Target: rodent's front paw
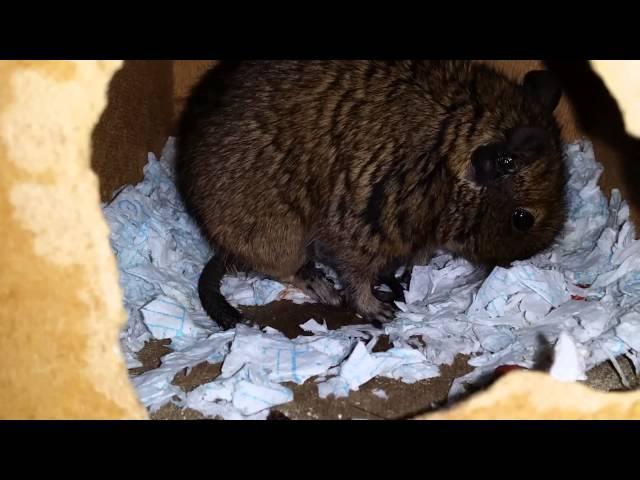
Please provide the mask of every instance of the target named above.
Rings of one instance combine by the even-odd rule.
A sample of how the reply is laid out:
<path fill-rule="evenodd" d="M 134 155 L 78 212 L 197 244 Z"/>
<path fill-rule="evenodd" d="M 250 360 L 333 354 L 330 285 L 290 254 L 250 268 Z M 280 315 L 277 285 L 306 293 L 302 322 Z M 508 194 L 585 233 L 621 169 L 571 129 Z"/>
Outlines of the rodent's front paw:
<path fill-rule="evenodd" d="M 384 290 L 380 288 L 374 288 L 373 291 L 373 295 L 380 301 L 386 303 L 393 303 L 396 299 L 396 294 L 392 291 L 390 291 Z"/>
<path fill-rule="evenodd" d="M 382 302 L 392 304 L 396 301 L 405 302 L 404 293 L 404 289 L 399 280 L 392 276 L 381 278 L 381 283 L 374 285 L 372 292 L 375 298 L 376 298 Z M 385 285 L 389 289 L 383 289 Z"/>
<path fill-rule="evenodd" d="M 358 309 L 360 314 L 364 317 L 365 320 L 370 322 L 375 326 L 381 328 L 382 324 L 392 321 L 395 315 L 395 309 L 392 303 L 384 303 L 378 300 L 374 299 Z"/>

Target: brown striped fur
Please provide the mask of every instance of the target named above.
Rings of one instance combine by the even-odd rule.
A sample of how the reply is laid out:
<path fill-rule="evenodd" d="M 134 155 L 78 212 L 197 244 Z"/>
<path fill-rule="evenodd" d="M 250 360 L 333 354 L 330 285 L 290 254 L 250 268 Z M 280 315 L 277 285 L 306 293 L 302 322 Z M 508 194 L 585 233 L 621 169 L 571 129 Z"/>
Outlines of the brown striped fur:
<path fill-rule="evenodd" d="M 193 91 L 181 121 L 178 148 L 178 183 L 186 204 L 222 257 L 277 279 L 294 283 L 326 303 L 339 303 L 340 297 L 312 266 L 318 257 L 334 265 L 346 287 L 347 297 L 358 312 L 372 319 L 385 320 L 393 316 L 391 307 L 374 297 L 371 288 L 377 277 L 400 261 L 411 263 L 416 256 L 442 247 L 480 264 L 504 264 L 531 256 L 550 245 L 565 220 L 564 190 L 565 176 L 559 128 L 552 113 L 556 101 L 548 108 L 522 86 L 486 66 L 463 61 L 250 61 L 224 65 L 209 72 Z M 509 142 L 510 134 L 519 127 L 536 127 L 544 131 L 544 147 L 514 172 L 489 182 L 479 182 L 470 158 L 481 145 Z M 512 214 L 520 206 L 534 215 L 535 224 L 526 234 L 513 229 Z M 217 309 L 205 304 L 205 308 L 214 319 Z"/>

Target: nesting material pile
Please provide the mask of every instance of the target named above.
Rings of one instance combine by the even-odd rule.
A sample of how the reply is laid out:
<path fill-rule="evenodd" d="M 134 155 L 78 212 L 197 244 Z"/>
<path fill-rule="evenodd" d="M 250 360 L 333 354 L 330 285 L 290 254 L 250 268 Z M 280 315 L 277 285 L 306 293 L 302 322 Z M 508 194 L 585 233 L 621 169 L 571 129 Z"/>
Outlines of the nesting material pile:
<path fill-rule="evenodd" d="M 379 330 L 369 325 L 351 326 L 332 331 L 312 318 L 301 327 L 312 334 L 291 339 L 271 328 L 258 329 L 241 325 L 225 333 L 206 316 L 200 305 L 196 288 L 198 275 L 213 252 L 185 211 L 173 182 L 174 141 L 170 138 L 159 161 L 150 153 L 143 182 L 123 189 L 103 209 L 111 230 L 111 242 L 118 261 L 129 323 L 122 333 L 122 344 L 129 368 L 141 365 L 135 355 L 150 338 L 170 338 L 173 352 L 163 357 L 161 366 L 132 379 L 144 404 L 153 412 L 169 401 L 221 418 L 266 418 L 269 408 L 293 400 L 292 391 L 281 384 L 290 381 L 300 384 L 310 379 L 318 384 L 319 397 L 344 396 L 378 375 L 413 382 L 439 375 L 439 365 L 452 363 L 457 353 L 469 354 L 473 372 L 453 382 L 451 400 L 464 392 L 466 383 L 474 383 L 500 365 L 513 364 L 533 368 L 542 349 L 555 347 L 555 360 L 550 373 L 558 379 L 569 381 L 583 379 L 585 371 L 603 361 L 626 354 L 638 369 L 640 362 L 640 244 L 629 221 L 629 209 L 616 190 L 608 201 L 597 184 L 601 170 L 587 141 L 565 147 L 570 176 L 568 191 L 570 211 L 565 230 L 552 248 L 527 261 L 514 263 L 510 269 L 497 268 L 487 277 L 463 259 L 457 259 L 442 251 L 426 266 L 415 267 L 410 284 L 396 319 Z M 296 289 L 256 276 L 237 275 L 224 277 L 222 291 L 233 305 L 261 305 L 280 299 L 302 302 L 311 301 Z M 177 373 L 205 361 L 222 364 L 222 375 L 188 393 L 170 383 Z M 393 347 L 385 352 L 372 352 L 382 334 L 388 335 Z"/>

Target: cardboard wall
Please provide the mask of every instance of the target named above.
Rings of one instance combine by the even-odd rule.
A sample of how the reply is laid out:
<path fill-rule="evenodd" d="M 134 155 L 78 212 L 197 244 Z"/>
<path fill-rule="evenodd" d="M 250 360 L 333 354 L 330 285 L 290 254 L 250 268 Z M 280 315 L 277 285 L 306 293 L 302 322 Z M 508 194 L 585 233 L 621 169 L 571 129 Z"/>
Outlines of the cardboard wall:
<path fill-rule="evenodd" d="M 100 179 L 100 192 L 102 200 L 110 200 L 112 192 L 120 186 L 138 182 L 142 177 L 142 169 L 147 159 L 148 152 L 159 153 L 168 137 L 174 133 L 173 129 L 176 119 L 193 84 L 205 70 L 216 63 L 210 60 L 196 61 L 177 61 L 135 60 L 124 62 L 123 67 L 113 77 L 108 90 L 108 104 L 92 134 L 92 167 Z"/>
<path fill-rule="evenodd" d="M 99 173 L 103 198 L 120 185 L 139 180 L 148 149 L 156 152 L 167 138 L 190 83 L 206 65 L 187 62 L 128 62 L 117 72 L 121 62 L 83 61 L 0 61 L 0 167 L 0 229 L 0 357 L 0 418 L 147 418 L 146 413 L 136 398 L 118 348 L 118 333 L 125 319 L 115 260 L 108 241 L 108 228 L 100 210 L 97 180 L 89 166 Z M 541 373 L 513 373 L 500 380 L 490 392 L 472 398 L 458 408 L 429 418 L 640 418 L 640 393 L 590 394 L 583 387 L 556 383 Z M 566 98 L 575 114 L 575 132 L 587 132 L 601 148 L 597 155 L 627 188 L 638 178 L 625 172 L 636 165 L 635 140 L 626 136 L 619 108 L 600 79 L 578 65 L 556 65 L 572 87 Z M 528 67 L 522 62 L 503 66 L 518 76 Z"/>
<path fill-rule="evenodd" d="M 122 62 L 116 61 L 2 61 L 0 65 L 0 223 L 0 385 L 0 419 L 145 419 L 147 415 L 128 379 L 127 371 L 119 346 L 119 333 L 126 319 L 115 260 L 109 244 L 109 230 L 99 205 L 97 178 L 89 167 L 91 132 L 106 103 L 106 86 Z"/>

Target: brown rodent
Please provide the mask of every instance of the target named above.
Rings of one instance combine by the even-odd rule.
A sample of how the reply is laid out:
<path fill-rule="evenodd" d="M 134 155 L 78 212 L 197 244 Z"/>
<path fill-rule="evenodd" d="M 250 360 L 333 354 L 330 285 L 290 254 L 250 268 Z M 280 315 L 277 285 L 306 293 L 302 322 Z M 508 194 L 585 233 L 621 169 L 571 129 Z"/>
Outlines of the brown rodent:
<path fill-rule="evenodd" d="M 376 280 L 401 263 L 411 264 L 415 255 L 442 248 L 482 265 L 508 265 L 512 260 L 528 258 L 550 245 L 564 223 L 566 212 L 564 190 L 566 178 L 559 127 L 552 113 L 561 97 L 559 85 L 547 71 L 531 71 L 519 85 L 486 66 L 466 61 L 326 61 L 250 61 L 224 64 L 206 74 L 190 95 L 178 132 L 178 185 L 186 204 L 217 251 L 202 273 L 198 288 L 205 311 L 224 328 L 232 327 L 241 317 L 221 296 L 218 285 L 228 265 L 257 272 L 296 285 L 320 301 L 337 305 L 342 298 L 313 263 L 319 259 L 335 267 L 345 288 L 346 297 L 355 310 L 371 321 L 386 321 L 393 317 L 393 305 L 378 300 L 371 290 Z"/>

